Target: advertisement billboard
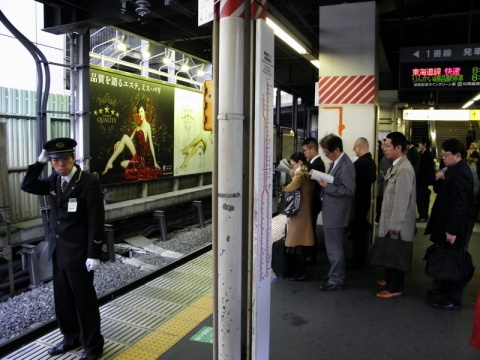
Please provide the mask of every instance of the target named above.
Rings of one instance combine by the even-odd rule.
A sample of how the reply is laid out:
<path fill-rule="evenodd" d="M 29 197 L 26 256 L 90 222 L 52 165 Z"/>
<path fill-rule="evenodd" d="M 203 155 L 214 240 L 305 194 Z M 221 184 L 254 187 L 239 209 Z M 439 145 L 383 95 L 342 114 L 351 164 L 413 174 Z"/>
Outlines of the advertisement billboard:
<path fill-rule="evenodd" d="M 211 171 L 212 167 L 211 151 L 211 132 L 203 132 L 203 97 L 200 91 L 186 89 L 164 82 L 114 70 L 91 66 L 90 72 L 90 106 L 91 110 L 90 125 L 90 152 L 92 156 L 90 167 L 90 173 L 97 173 L 103 184 L 131 181 L 145 181 L 167 176 L 180 175 Z"/>

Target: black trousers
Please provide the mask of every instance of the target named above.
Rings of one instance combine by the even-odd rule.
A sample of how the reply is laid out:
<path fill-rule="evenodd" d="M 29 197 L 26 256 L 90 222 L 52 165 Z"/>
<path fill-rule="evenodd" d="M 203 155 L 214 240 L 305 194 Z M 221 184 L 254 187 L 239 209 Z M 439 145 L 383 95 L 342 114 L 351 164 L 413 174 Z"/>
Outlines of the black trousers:
<path fill-rule="evenodd" d="M 385 289 L 391 293 L 403 292 L 404 282 L 404 278 L 405 272 L 400 270 L 389 268 L 385 268 L 385 280 L 387 284 Z"/>
<path fill-rule="evenodd" d="M 462 295 L 465 284 L 464 282 L 453 282 L 441 281 L 438 289 L 442 295 L 444 295 L 446 299 L 451 301 L 457 305 L 462 305 Z"/>
<path fill-rule="evenodd" d="M 431 192 L 428 187 L 427 185 L 419 185 L 416 190 L 417 194 L 416 193 L 417 199 L 417 208 L 419 215 L 420 219 L 428 219 L 428 214 L 430 199 Z"/>
<path fill-rule="evenodd" d="M 352 266 L 357 267 L 362 266 L 366 264 L 367 257 L 369 248 L 369 237 L 370 231 L 372 227 L 370 223 L 364 217 L 359 219 L 354 219 L 351 224 L 350 229 L 350 234 L 349 238 L 352 242 L 353 248 L 353 256 L 350 261 Z"/>
<path fill-rule="evenodd" d="M 452 282 L 446 281 L 441 280 L 438 289 L 442 295 L 444 295 L 446 299 L 451 301 L 456 304 L 462 306 L 462 296 L 463 290 L 465 286 L 465 281 L 456 282 Z M 468 245 L 468 238 L 466 242 L 457 239 L 454 243 L 455 248 L 458 250 L 465 249 L 465 246 Z M 473 219 L 471 225 L 473 228 Z M 471 234 L 471 230 L 470 232 L 469 236 Z"/>
<path fill-rule="evenodd" d="M 308 265 L 315 265 L 316 263 L 318 250 L 316 229 L 317 227 L 317 222 L 318 216 L 320 211 L 311 211 L 312 225 L 313 226 L 314 244 L 313 246 L 305 247 L 306 256 L 306 260 Z"/>
<path fill-rule="evenodd" d="M 104 339 L 101 334 L 100 325 L 100 315 L 96 292 L 93 284 L 94 272 L 88 272 L 86 268 L 70 270 L 60 269 L 54 259 L 53 264 L 53 279 L 55 308 L 57 320 L 60 330 L 64 337 L 63 342 L 64 346 L 71 346 L 79 343 L 83 345 L 85 353 L 93 355 L 100 356 L 103 351 Z"/>

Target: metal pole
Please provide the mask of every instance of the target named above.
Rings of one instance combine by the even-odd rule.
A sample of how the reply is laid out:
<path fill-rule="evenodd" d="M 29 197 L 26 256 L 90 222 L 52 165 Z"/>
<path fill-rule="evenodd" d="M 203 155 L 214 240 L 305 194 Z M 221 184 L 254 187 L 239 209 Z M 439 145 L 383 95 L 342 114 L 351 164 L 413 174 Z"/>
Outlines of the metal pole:
<path fill-rule="evenodd" d="M 192 205 L 197 209 L 197 214 L 199 223 L 199 227 L 202 228 L 204 227 L 204 221 L 203 206 L 202 201 L 193 201 Z"/>
<path fill-rule="evenodd" d="M 167 237 L 167 233 L 166 220 L 164 211 L 160 210 L 155 210 L 153 216 L 158 219 L 160 232 L 162 239 L 164 242 L 168 240 Z"/>
<path fill-rule="evenodd" d="M 4 220 L 6 224 L 7 245 L 0 254 L 4 258 L 8 261 L 8 266 L 10 286 L 10 297 L 14 297 L 14 282 L 13 275 L 12 252 L 11 230 L 10 215 L 9 196 L 8 177 L 7 158 L 6 154 L 7 150 L 6 123 L 0 123 L 0 196 L 0 221 Z"/>
<path fill-rule="evenodd" d="M 217 303 L 218 329 L 217 357 L 220 359 L 241 360 L 242 300 L 242 263 L 243 183 L 243 135 L 243 125 L 244 119 L 243 108 L 244 86 L 244 58 L 242 52 L 244 48 L 244 4 L 242 0 L 221 0 L 220 4 L 219 57 L 219 73 L 223 75 L 218 78 L 219 95 L 218 100 L 218 194 L 218 299 Z"/>

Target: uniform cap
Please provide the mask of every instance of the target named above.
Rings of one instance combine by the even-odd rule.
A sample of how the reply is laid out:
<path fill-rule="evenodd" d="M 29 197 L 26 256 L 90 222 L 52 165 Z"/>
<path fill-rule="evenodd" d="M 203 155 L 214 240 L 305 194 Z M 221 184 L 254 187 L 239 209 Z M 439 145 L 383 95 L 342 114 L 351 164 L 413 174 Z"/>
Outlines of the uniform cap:
<path fill-rule="evenodd" d="M 74 139 L 68 138 L 57 138 L 49 141 L 44 144 L 43 148 L 47 151 L 50 158 L 56 159 L 69 157 L 74 155 L 75 153 L 74 147 L 78 144 Z"/>

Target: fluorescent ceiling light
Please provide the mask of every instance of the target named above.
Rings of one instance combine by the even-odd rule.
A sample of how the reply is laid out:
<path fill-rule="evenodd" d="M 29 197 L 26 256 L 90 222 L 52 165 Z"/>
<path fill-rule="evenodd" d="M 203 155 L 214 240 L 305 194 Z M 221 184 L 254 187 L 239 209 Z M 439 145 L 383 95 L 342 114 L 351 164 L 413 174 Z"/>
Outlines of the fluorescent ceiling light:
<path fill-rule="evenodd" d="M 117 41 L 117 47 L 120 52 L 126 52 L 127 48 L 127 44 L 126 46 L 125 42 L 121 41 Z"/>
<path fill-rule="evenodd" d="M 271 27 L 274 31 L 274 34 L 281 39 L 288 45 L 291 47 L 300 54 L 303 55 L 308 53 L 304 46 L 303 46 L 291 36 L 288 34 L 278 25 L 270 18 L 267 17 L 266 21 L 267 25 Z"/>
<path fill-rule="evenodd" d="M 474 102 L 474 100 L 471 100 L 469 101 L 461 107 L 464 109 L 467 108 L 473 104 Z"/>
<path fill-rule="evenodd" d="M 320 65 L 320 64 L 319 60 L 312 60 L 310 61 L 312 65 L 313 65 L 319 69 Z"/>
<path fill-rule="evenodd" d="M 477 101 L 480 100 L 480 92 L 473 100 L 473 101 Z"/>

